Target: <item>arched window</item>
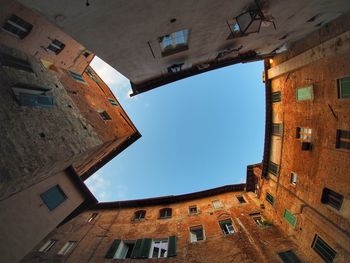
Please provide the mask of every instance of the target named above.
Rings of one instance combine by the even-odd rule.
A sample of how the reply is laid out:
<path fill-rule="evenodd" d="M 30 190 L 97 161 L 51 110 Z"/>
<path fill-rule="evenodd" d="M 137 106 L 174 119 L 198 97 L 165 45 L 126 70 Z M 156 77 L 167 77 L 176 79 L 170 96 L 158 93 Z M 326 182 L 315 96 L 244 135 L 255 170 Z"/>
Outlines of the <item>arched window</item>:
<path fill-rule="evenodd" d="M 134 220 L 143 220 L 145 217 L 146 211 L 144 210 L 139 210 L 135 212 L 134 216 Z"/>
<path fill-rule="evenodd" d="M 164 208 L 160 210 L 159 213 L 159 218 L 171 218 L 172 214 L 172 209 L 170 208 Z"/>

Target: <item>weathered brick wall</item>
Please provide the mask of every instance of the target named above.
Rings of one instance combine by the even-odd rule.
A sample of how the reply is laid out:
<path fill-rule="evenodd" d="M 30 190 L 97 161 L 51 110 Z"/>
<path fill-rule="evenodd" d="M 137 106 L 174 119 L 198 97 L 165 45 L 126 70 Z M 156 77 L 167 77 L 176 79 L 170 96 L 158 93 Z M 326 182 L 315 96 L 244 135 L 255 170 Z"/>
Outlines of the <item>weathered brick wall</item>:
<path fill-rule="evenodd" d="M 97 210 L 86 211 L 71 221 L 54 231 L 25 258 L 22 262 L 35 262 L 39 260 L 50 260 L 60 262 L 115 262 L 120 260 L 104 258 L 106 253 L 114 239 L 133 240 L 144 238 L 166 238 L 173 235 L 177 236 L 177 256 L 165 259 L 152 259 L 144 260 L 131 259 L 121 260 L 125 262 L 208 262 L 280 262 L 277 252 L 295 249 L 296 245 L 280 233 L 278 229 L 274 226 L 259 228 L 249 214 L 257 212 L 265 213 L 260 208 L 260 202 L 253 193 L 233 192 L 224 194 L 162 206 L 158 205 L 153 206 L 117 209 Z M 190 243 L 189 227 L 203 225 L 206 240 L 195 243 Z M 232 235 L 224 236 L 217 222 L 231 217 L 236 232 Z M 67 241 L 78 241 L 77 245 L 69 255 L 63 257 L 56 254 Z M 47 253 L 36 252 L 49 238 L 58 240 L 54 247 Z M 171 207 L 173 214 L 171 219 L 158 219 L 159 210 L 164 207 Z M 133 221 L 134 212 L 140 209 L 146 210 L 146 218 L 141 221 Z M 188 207 L 196 204 L 200 214 L 189 216 Z M 221 200 L 224 206 L 222 209 L 214 209 L 211 202 L 215 200 Z M 247 203 L 240 204 L 235 195 L 243 195 Z M 98 213 L 97 217 L 89 223 L 88 220 L 92 213 Z"/>

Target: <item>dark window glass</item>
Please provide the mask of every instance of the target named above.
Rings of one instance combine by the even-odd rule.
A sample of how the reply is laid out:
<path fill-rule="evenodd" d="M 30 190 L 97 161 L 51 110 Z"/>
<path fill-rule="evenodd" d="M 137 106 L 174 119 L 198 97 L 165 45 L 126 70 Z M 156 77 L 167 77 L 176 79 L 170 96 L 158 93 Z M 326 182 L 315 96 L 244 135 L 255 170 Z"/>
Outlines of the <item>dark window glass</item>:
<path fill-rule="evenodd" d="M 337 130 L 336 137 L 336 148 L 349 149 L 350 149 L 350 131 L 346 130 Z"/>
<path fill-rule="evenodd" d="M 28 61 L 9 55 L 5 54 L 1 54 L 0 59 L 1 57 L 1 65 L 4 66 L 15 68 L 21 70 L 28 71 L 26 72 L 34 73 L 33 69 L 32 69 L 31 65 Z"/>
<path fill-rule="evenodd" d="M 140 211 L 136 211 L 134 215 L 134 219 L 137 220 L 141 220 L 145 218 L 146 211 L 144 210 L 138 210 Z"/>
<path fill-rule="evenodd" d="M 25 38 L 31 31 L 33 27 L 33 25 L 27 22 L 19 17 L 15 15 L 12 15 L 6 22 L 3 26 L 2 29 L 12 35 L 21 39 Z"/>
<path fill-rule="evenodd" d="M 229 235 L 234 233 L 235 231 L 233 226 L 232 223 L 231 219 L 227 219 L 227 220 L 220 221 L 219 224 L 222 231 L 224 235 Z"/>
<path fill-rule="evenodd" d="M 280 102 L 281 100 L 281 92 L 279 91 L 275 92 L 272 92 L 272 101 L 273 103 Z"/>
<path fill-rule="evenodd" d="M 56 185 L 40 195 L 41 198 L 46 205 L 49 209 L 49 210 L 53 210 L 67 199 L 67 197 L 60 187 L 57 185 Z"/>
<path fill-rule="evenodd" d="M 165 208 L 161 209 L 159 214 L 159 218 L 171 218 L 172 214 L 172 209 L 170 208 Z"/>
<path fill-rule="evenodd" d="M 266 199 L 272 206 L 274 203 L 274 198 L 271 194 L 267 193 L 266 194 Z"/>
<path fill-rule="evenodd" d="M 282 252 L 278 253 L 279 257 L 281 258 L 284 263 L 301 263 L 301 261 L 300 260 L 292 250 L 288 250 L 290 251 Z"/>
<path fill-rule="evenodd" d="M 244 200 L 243 196 L 236 196 L 237 200 L 238 198 L 239 203 L 246 203 L 245 198 Z"/>
<path fill-rule="evenodd" d="M 273 124 L 272 127 L 272 134 L 278 136 L 282 136 L 282 124 L 278 123 L 280 124 Z"/>
<path fill-rule="evenodd" d="M 56 39 L 55 39 L 49 44 L 48 49 L 55 53 L 57 55 L 64 49 L 65 45 L 66 44 L 64 44 L 58 40 Z"/>
<path fill-rule="evenodd" d="M 276 175 L 278 175 L 279 166 L 275 163 L 270 161 L 269 163 L 268 170 L 268 171 L 274 175 L 278 176 Z"/>
<path fill-rule="evenodd" d="M 197 206 L 190 206 L 189 209 L 189 213 L 192 214 L 197 214 Z"/>
<path fill-rule="evenodd" d="M 350 77 L 344 77 L 346 78 L 339 79 L 338 82 L 339 94 L 339 98 L 350 98 Z"/>
<path fill-rule="evenodd" d="M 324 188 L 322 193 L 321 202 L 325 204 L 329 205 L 338 210 L 341 208 L 344 197 L 340 194 L 328 188 Z"/>
<path fill-rule="evenodd" d="M 332 263 L 336 255 L 336 251 L 331 248 L 326 242 L 317 235 L 316 234 L 313 242 L 312 247 L 323 259 L 326 263 Z"/>

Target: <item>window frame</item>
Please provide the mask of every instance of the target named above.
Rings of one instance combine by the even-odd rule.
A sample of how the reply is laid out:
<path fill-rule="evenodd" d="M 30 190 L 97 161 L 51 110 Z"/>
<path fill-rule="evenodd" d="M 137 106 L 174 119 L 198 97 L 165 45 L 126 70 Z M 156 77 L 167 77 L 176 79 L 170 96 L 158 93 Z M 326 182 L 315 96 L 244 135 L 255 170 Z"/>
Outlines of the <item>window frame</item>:
<path fill-rule="evenodd" d="M 265 196 L 265 200 L 273 206 L 274 204 L 274 196 L 272 195 L 268 192 L 266 192 Z"/>
<path fill-rule="evenodd" d="M 337 129 L 336 132 L 336 149 L 349 150 L 350 150 L 350 130 L 345 130 Z M 344 134 L 343 136 L 341 135 Z"/>
<path fill-rule="evenodd" d="M 291 172 L 290 177 L 290 184 L 294 186 L 296 186 L 297 182 L 297 177 L 298 177 L 297 173 L 293 172 Z"/>
<path fill-rule="evenodd" d="M 37 252 L 46 253 L 56 244 L 58 240 L 54 239 L 51 239 L 49 240 L 37 250 L 39 251 Z"/>
<path fill-rule="evenodd" d="M 67 200 L 68 198 L 67 196 L 59 185 L 58 184 L 56 185 L 51 187 L 44 192 L 40 194 L 40 197 L 43 202 L 50 211 L 52 211 L 54 210 Z M 53 205 L 49 204 L 49 202 L 47 198 L 50 198 L 46 195 L 49 195 L 50 192 L 55 191 L 52 189 L 57 189 L 57 193 L 61 194 L 62 199 L 58 201 L 54 204 Z"/>
<path fill-rule="evenodd" d="M 134 215 L 133 220 L 136 221 L 140 221 L 145 220 L 146 212 L 146 210 L 138 210 L 134 212 Z M 139 217 L 142 215 L 143 215 L 143 217 Z"/>
<path fill-rule="evenodd" d="M 57 55 L 64 49 L 66 45 L 62 42 L 56 39 L 52 39 L 50 43 L 49 42 L 49 46 L 46 48 L 49 52 L 50 51 L 56 55 Z"/>
<path fill-rule="evenodd" d="M 168 257 L 169 243 L 169 239 L 152 239 L 152 241 L 149 254 L 149 258 L 166 258 Z M 161 257 L 161 249 L 159 249 L 157 257 L 153 257 L 155 245 L 156 243 L 160 243 L 162 248 L 162 244 L 165 244 L 166 246 L 166 252 L 165 252 L 163 257 Z"/>
<path fill-rule="evenodd" d="M 102 120 L 105 121 L 111 121 L 112 119 L 112 118 L 108 113 L 106 110 L 98 110 L 98 113 Z"/>
<path fill-rule="evenodd" d="M 296 90 L 296 100 L 297 102 L 304 101 L 310 101 L 314 100 L 314 86 L 312 85 L 307 85 L 309 86 L 297 87 Z M 302 95 L 300 98 L 297 96 L 301 94 L 298 92 L 303 90 L 309 90 L 307 91 L 311 93 L 307 95 L 311 96 L 309 97 L 311 98 L 302 98 Z M 305 97 L 305 94 L 304 95 Z"/>
<path fill-rule="evenodd" d="M 70 75 L 75 81 L 86 84 L 86 82 L 83 77 L 83 76 L 77 73 L 70 70 L 68 71 Z"/>
<path fill-rule="evenodd" d="M 327 263 L 329 263 L 333 262 L 337 254 L 338 253 L 319 236 L 316 233 L 311 246 L 316 253 Z M 331 258 L 327 258 L 327 255 L 326 257 L 325 253 L 329 255 L 330 257 Z M 324 253 L 325 252 L 321 250 L 329 250 Z M 332 253 L 329 253 L 330 252 Z"/>
<path fill-rule="evenodd" d="M 202 225 L 199 225 L 190 227 L 189 226 L 190 243 L 194 243 L 198 242 L 203 241 L 207 238 L 205 238 L 205 234 L 204 227 Z M 197 230 L 201 230 L 202 234 L 202 239 L 198 239 L 198 236 L 196 232 L 195 231 Z"/>
<path fill-rule="evenodd" d="M 172 218 L 172 208 L 163 208 L 159 210 L 159 214 L 158 219 L 167 219 Z M 162 214 L 164 210 L 164 215 L 162 215 Z M 169 216 L 169 212 L 170 210 L 170 214 Z"/>
<path fill-rule="evenodd" d="M 344 195 L 340 194 L 339 193 L 332 190 L 330 188 L 324 187 L 322 191 L 321 199 L 321 203 L 333 208 L 339 211 L 341 209 L 344 199 Z"/>
<path fill-rule="evenodd" d="M 239 203 L 240 204 L 246 204 L 247 202 L 243 195 L 237 195 L 235 196 Z"/>
<path fill-rule="evenodd" d="M 2 31 L 3 31 L 21 40 L 28 36 L 31 31 L 34 25 L 30 23 L 18 16 L 14 14 L 12 14 L 1 27 Z M 11 26 L 10 27 L 10 28 L 7 27 Z"/>
<path fill-rule="evenodd" d="M 136 240 L 121 240 L 116 251 L 115 252 L 113 259 L 131 259 L 132 257 L 131 258 L 134 248 L 135 248 Z M 131 251 L 129 245 L 133 245 Z M 127 247 L 127 250 L 123 249 Z M 129 257 L 126 256 L 130 255 L 129 256 Z M 123 251 L 123 255 L 122 253 Z"/>
<path fill-rule="evenodd" d="M 283 214 L 283 217 L 294 229 L 297 223 L 297 219 L 295 215 L 287 209 L 286 208 Z"/>
<path fill-rule="evenodd" d="M 271 95 L 271 99 L 272 103 L 276 103 L 281 102 L 281 91 L 274 91 L 276 92 L 272 92 Z"/>
<path fill-rule="evenodd" d="M 284 136 L 283 135 L 283 124 L 281 123 L 272 123 L 272 135 L 280 137 Z"/>
<path fill-rule="evenodd" d="M 342 80 L 348 79 L 349 80 L 346 80 L 350 82 L 350 76 L 346 76 L 348 77 L 345 77 L 337 79 L 338 96 L 338 99 L 349 99 L 350 97 L 350 95 L 344 96 L 346 97 L 342 96 Z"/>
<path fill-rule="evenodd" d="M 213 208 L 216 210 L 223 209 L 224 207 L 224 206 L 221 200 L 213 200 L 212 203 Z M 217 205 L 218 203 L 219 205 L 219 206 Z"/>
<path fill-rule="evenodd" d="M 187 50 L 189 46 L 189 40 L 190 30 L 188 29 L 182 29 L 160 37 L 158 39 L 159 45 L 161 52 L 162 57 L 164 57 Z M 177 43 L 178 39 L 183 37 L 184 41 L 184 43 Z M 175 35 L 181 32 L 183 32 L 183 36 L 180 37 Z M 171 43 L 170 45 L 165 45 L 164 41 L 165 42 L 169 42 L 169 38 Z"/>
<path fill-rule="evenodd" d="M 271 161 L 269 161 L 268 170 L 268 172 L 275 176 L 278 176 L 279 172 L 279 164 L 277 164 Z"/>
<path fill-rule="evenodd" d="M 64 256 L 72 252 L 72 250 L 76 247 L 77 243 L 77 241 L 67 241 L 62 248 L 58 251 L 57 255 L 62 256 Z"/>
<path fill-rule="evenodd" d="M 194 215 L 198 214 L 198 209 L 197 205 L 193 205 L 188 207 L 188 211 L 189 215 Z M 195 208 L 195 212 L 191 211 L 191 209 L 192 209 Z"/>
<path fill-rule="evenodd" d="M 226 218 L 228 219 L 221 220 L 219 221 L 219 225 L 222 232 L 224 236 L 231 235 L 233 235 L 236 231 L 235 227 L 234 226 L 233 222 L 231 218 Z M 229 222 L 229 225 L 230 223 L 232 229 L 229 228 L 226 223 Z M 227 234 L 225 231 L 223 227 L 223 224 L 225 224 L 225 229 L 227 230 Z"/>

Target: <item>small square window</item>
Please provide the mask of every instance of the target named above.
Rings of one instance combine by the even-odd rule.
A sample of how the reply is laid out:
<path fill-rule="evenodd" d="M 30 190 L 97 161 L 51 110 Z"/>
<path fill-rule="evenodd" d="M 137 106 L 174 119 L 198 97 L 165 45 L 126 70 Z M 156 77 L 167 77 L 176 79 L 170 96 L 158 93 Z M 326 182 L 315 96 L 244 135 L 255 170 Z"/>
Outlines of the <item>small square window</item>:
<path fill-rule="evenodd" d="M 305 87 L 297 88 L 296 93 L 296 97 L 297 101 L 312 100 L 313 100 L 313 85 Z"/>
<path fill-rule="evenodd" d="M 278 175 L 279 169 L 279 165 L 271 161 L 270 160 L 268 167 L 268 172 L 276 176 Z"/>
<path fill-rule="evenodd" d="M 68 241 L 61 249 L 58 253 L 58 255 L 66 255 L 71 252 L 74 247 L 75 247 L 77 242 L 75 241 Z"/>
<path fill-rule="evenodd" d="M 191 243 L 203 240 L 205 239 L 204 234 L 203 227 L 201 226 L 197 226 L 195 227 L 191 227 L 190 230 L 190 237 Z"/>
<path fill-rule="evenodd" d="M 65 48 L 65 44 L 64 44 L 58 40 L 56 39 L 52 40 L 52 41 L 47 48 L 47 50 L 51 51 L 57 55 Z"/>
<path fill-rule="evenodd" d="M 290 182 L 292 185 L 296 185 L 297 181 L 297 174 L 295 172 L 291 172 L 290 178 Z"/>
<path fill-rule="evenodd" d="M 101 110 L 98 112 L 101 117 L 104 121 L 107 121 L 112 120 L 112 119 L 108 113 L 104 110 Z"/>
<path fill-rule="evenodd" d="M 275 91 L 277 92 L 272 92 L 272 96 L 271 100 L 272 98 L 272 103 L 276 103 L 281 101 L 281 91 Z"/>
<path fill-rule="evenodd" d="M 246 202 L 243 196 L 236 196 L 236 197 L 239 202 L 239 203 L 244 204 L 242 203 L 246 203 Z"/>
<path fill-rule="evenodd" d="M 161 37 L 159 38 L 159 42 L 162 54 L 162 56 L 166 56 L 174 54 L 188 49 L 188 37 L 189 33 L 188 29 L 184 29 Z"/>
<path fill-rule="evenodd" d="M 274 203 L 274 198 L 270 193 L 266 192 L 266 199 L 272 206 Z"/>
<path fill-rule="evenodd" d="M 338 90 L 339 88 L 338 95 L 339 93 L 339 98 L 343 99 L 346 98 L 350 98 L 350 77 L 346 77 L 338 80 Z"/>
<path fill-rule="evenodd" d="M 250 214 L 250 215 L 255 222 L 257 226 L 262 227 L 260 228 L 271 226 L 272 224 L 266 220 L 265 219 L 260 213 L 259 211 L 258 213 L 256 213 Z"/>
<path fill-rule="evenodd" d="M 33 27 L 33 25 L 27 22 L 21 18 L 15 15 L 11 15 L 11 16 L 5 23 L 2 28 L 2 30 L 8 33 L 13 36 L 18 37 L 16 38 L 22 39 L 26 37 L 31 31 Z"/>
<path fill-rule="evenodd" d="M 164 208 L 160 210 L 159 213 L 159 218 L 162 219 L 167 218 L 171 218 L 172 216 L 172 209 L 170 208 Z"/>
<path fill-rule="evenodd" d="M 350 131 L 346 130 L 337 130 L 336 135 L 336 148 L 338 148 L 350 150 Z"/>
<path fill-rule="evenodd" d="M 283 131 L 283 127 L 281 123 L 274 123 L 276 124 L 272 124 L 272 134 L 276 136 L 282 136 Z"/>
<path fill-rule="evenodd" d="M 321 202 L 324 204 L 326 204 L 338 210 L 340 210 L 344 198 L 343 195 L 340 194 L 328 188 L 324 188 L 322 193 Z"/>
<path fill-rule="evenodd" d="M 322 258 L 326 263 L 332 263 L 337 254 L 335 250 L 331 247 L 322 239 L 316 234 L 313 241 L 312 247 Z"/>
<path fill-rule="evenodd" d="M 197 214 L 198 213 L 197 206 L 193 205 L 195 206 L 190 206 L 189 209 L 189 213 L 190 215 Z"/>
<path fill-rule="evenodd" d="M 283 262 L 284 263 L 301 263 L 300 259 L 297 256 L 292 250 L 287 251 L 278 253 L 279 256 Z"/>
<path fill-rule="evenodd" d="M 135 212 L 134 215 L 134 220 L 139 221 L 145 219 L 146 211 L 144 210 L 139 210 Z"/>
<path fill-rule="evenodd" d="M 58 241 L 56 240 L 50 240 L 48 241 L 37 251 L 45 253 L 49 251 L 55 244 Z"/>
<path fill-rule="evenodd" d="M 234 233 L 235 231 L 233 226 L 232 221 L 231 219 L 227 219 L 227 220 L 220 221 L 219 224 L 222 231 L 224 235 L 230 235 Z"/>
<path fill-rule="evenodd" d="M 58 186 L 60 185 L 56 185 L 40 195 L 41 198 L 49 210 L 53 210 L 57 207 L 67 199 L 67 197 L 60 187 Z"/>
<path fill-rule="evenodd" d="M 215 209 L 219 209 L 223 208 L 222 202 L 219 200 L 214 200 L 216 201 L 212 201 L 212 204 Z"/>
<path fill-rule="evenodd" d="M 296 223 L 296 218 L 289 210 L 285 209 L 284 214 L 283 216 L 286 221 L 287 219 L 287 221 L 291 226 L 295 227 Z"/>

